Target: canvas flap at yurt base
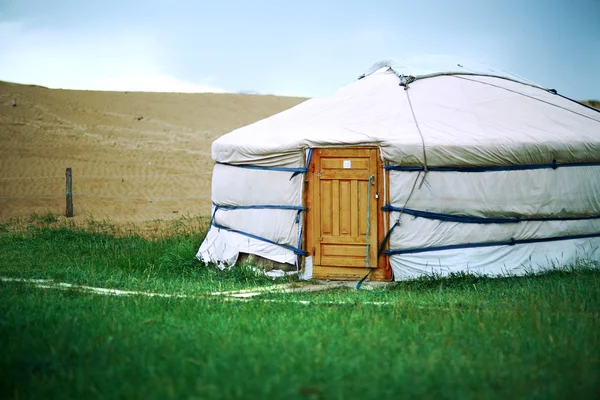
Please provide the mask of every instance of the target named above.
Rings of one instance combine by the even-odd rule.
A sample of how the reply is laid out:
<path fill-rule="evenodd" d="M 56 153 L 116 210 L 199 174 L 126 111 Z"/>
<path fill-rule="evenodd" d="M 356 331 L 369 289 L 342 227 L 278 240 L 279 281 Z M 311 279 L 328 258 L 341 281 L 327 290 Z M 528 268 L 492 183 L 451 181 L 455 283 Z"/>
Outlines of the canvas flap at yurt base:
<path fill-rule="evenodd" d="M 326 98 L 309 99 L 295 107 L 222 136 L 212 144 L 212 156 L 215 161 L 212 183 L 213 210 L 210 229 L 196 257 L 222 266 L 233 265 L 241 252 L 303 268 L 305 277 L 358 280 L 370 272 L 373 280 L 402 280 L 430 274 L 443 275 L 462 272 L 492 276 L 525 274 L 582 260 L 600 261 L 600 112 L 512 74 L 486 66 L 433 59 L 425 63 L 379 62 L 355 81 Z"/>

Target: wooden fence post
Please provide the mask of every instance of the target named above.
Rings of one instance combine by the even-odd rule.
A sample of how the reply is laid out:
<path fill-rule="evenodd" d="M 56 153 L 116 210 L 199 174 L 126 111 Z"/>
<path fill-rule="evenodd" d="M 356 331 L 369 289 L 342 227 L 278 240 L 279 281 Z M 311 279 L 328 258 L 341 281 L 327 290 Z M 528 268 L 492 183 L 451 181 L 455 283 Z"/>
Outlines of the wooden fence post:
<path fill-rule="evenodd" d="M 70 168 L 66 168 L 66 217 L 71 218 L 69 217 L 73 217 L 73 210 L 72 187 L 72 169 Z"/>

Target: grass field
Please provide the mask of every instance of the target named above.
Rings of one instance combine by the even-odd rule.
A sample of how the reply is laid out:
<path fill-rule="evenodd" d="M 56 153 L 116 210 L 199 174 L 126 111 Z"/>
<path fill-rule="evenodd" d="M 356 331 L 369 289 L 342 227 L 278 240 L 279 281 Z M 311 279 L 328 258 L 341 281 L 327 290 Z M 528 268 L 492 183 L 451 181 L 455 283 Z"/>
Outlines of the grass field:
<path fill-rule="evenodd" d="M 0 277 L 40 278 L 102 287 L 198 296 L 185 298 L 151 298 L 143 296 L 104 296 L 72 290 L 42 289 L 20 282 L 0 282 L 0 396 L 4 398 L 357 398 L 595 398 L 600 391 L 600 271 L 584 264 L 535 276 L 493 279 L 465 276 L 398 283 L 377 291 L 343 289 L 314 293 L 267 293 L 245 302 L 206 296 L 207 292 L 277 284 L 245 267 L 219 272 L 193 258 L 202 237 L 196 228 L 206 221 L 190 219 L 172 223 L 162 234 L 144 238 L 105 223 L 90 222 L 84 227 L 76 227 L 50 216 L 0 225 Z M 309 306 L 295 301 L 310 300 Z"/>

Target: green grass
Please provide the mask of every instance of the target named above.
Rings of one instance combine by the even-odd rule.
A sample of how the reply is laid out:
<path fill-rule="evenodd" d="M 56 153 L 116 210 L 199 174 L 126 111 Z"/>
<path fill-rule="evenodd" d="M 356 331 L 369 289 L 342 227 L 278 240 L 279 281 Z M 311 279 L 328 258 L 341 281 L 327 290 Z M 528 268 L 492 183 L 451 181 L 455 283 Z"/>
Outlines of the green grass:
<path fill-rule="evenodd" d="M 205 234 L 206 224 L 185 220 L 174 221 L 149 238 L 135 232 L 129 232 L 107 222 L 87 221 L 84 226 L 78 227 L 50 216 L 40 217 L 35 215 L 28 221 L 12 221 L 0 226 L 0 273 L 6 277 L 49 279 L 71 283 L 122 289 L 173 292 L 191 294 L 209 290 L 230 290 L 248 286 L 273 284 L 270 279 L 245 266 L 225 271 L 209 268 L 194 257 Z M 199 232 L 190 228 L 201 226 Z"/>
<path fill-rule="evenodd" d="M 494 279 L 464 275 L 445 279 L 431 278 L 399 283 L 376 292 L 345 289 L 317 293 L 265 294 L 260 297 L 278 302 L 234 302 L 219 298 L 149 298 L 141 296 L 116 297 L 87 294 L 75 290 L 39 289 L 23 283 L 0 283 L 0 398 L 284 398 L 299 399 L 362 398 L 596 398 L 600 385 L 600 271 L 585 265 L 535 276 Z M 238 288 L 273 283 L 247 268 L 220 272 L 193 259 L 202 236 L 183 226 L 150 240 L 133 234 L 113 234 L 114 227 L 89 230 L 67 226 L 62 221 L 36 219 L 25 224 L 0 225 L 0 276 L 43 278 L 108 287 L 197 294 L 218 288 Z M 311 305 L 298 304 L 297 300 L 311 300 Z M 387 302 L 380 307 L 368 302 Z"/>

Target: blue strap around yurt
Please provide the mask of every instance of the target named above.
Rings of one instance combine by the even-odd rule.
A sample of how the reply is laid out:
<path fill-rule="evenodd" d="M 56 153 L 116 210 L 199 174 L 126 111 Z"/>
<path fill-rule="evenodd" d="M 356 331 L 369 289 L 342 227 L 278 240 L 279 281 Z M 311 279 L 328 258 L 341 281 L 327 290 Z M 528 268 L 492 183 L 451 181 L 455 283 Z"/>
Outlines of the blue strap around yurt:
<path fill-rule="evenodd" d="M 302 241 L 302 230 L 300 230 L 297 248 L 287 244 L 282 244 L 260 236 L 230 228 L 220 225 L 215 222 L 215 215 L 218 210 L 222 210 L 227 211 L 232 210 L 255 209 L 267 209 L 290 210 L 294 210 L 298 212 L 296 219 L 296 223 L 300 223 L 300 216 L 301 212 L 306 211 L 307 207 L 300 205 L 244 205 L 220 205 L 213 203 L 214 209 L 211 219 L 210 225 L 219 229 L 223 229 L 232 232 L 284 248 L 293 252 L 298 255 L 305 256 L 309 254 L 305 250 L 301 249 Z M 244 164 L 232 164 L 217 162 L 218 164 L 241 168 L 256 170 L 261 170 L 285 172 L 292 172 L 291 179 L 299 174 L 308 172 L 308 167 L 311 161 L 313 149 L 308 149 L 307 156 L 306 167 L 299 168 L 293 167 L 273 167 L 259 166 Z"/>
<path fill-rule="evenodd" d="M 306 166 L 302 171 L 294 172 L 291 178 L 290 179 L 294 178 L 297 175 L 301 173 L 305 173 L 308 172 L 308 168 L 310 165 L 310 164 L 312 157 L 313 149 L 309 147 L 308 151 L 306 163 Z"/>
<path fill-rule="evenodd" d="M 391 227 L 386 234 L 378 250 L 378 257 L 382 255 L 389 240 L 393 231 L 399 224 L 399 220 L 397 220 Z"/>
<path fill-rule="evenodd" d="M 396 207 L 388 204 L 381 208 L 385 212 L 399 212 L 416 217 L 438 220 L 446 222 L 468 223 L 485 224 L 492 224 L 515 223 L 531 221 L 566 221 L 583 220 L 600 219 L 600 215 L 577 217 L 525 217 L 503 218 L 486 218 L 480 217 L 462 216 L 423 211 L 406 208 Z M 378 250 L 378 255 L 385 254 L 384 251 L 393 231 L 399 224 L 398 219 L 390 228 L 386 234 Z"/>
<path fill-rule="evenodd" d="M 222 229 L 231 232 L 235 233 L 254 239 L 261 241 L 281 247 L 291 251 L 298 255 L 302 255 L 305 256 L 309 254 L 304 250 L 290 245 L 279 243 L 263 237 L 238 230 L 223 226 L 213 221 L 211 225 L 218 229 Z"/>
<path fill-rule="evenodd" d="M 304 211 L 308 209 L 304 206 L 284 205 L 244 205 L 246 206 L 240 205 L 220 205 L 213 203 L 216 208 L 223 210 L 228 210 L 251 209 L 270 209 L 289 210 L 293 210 Z"/>
<path fill-rule="evenodd" d="M 248 205 L 244 206 L 224 205 L 220 205 L 213 203 L 214 209 L 213 214 L 211 218 L 210 225 L 218 228 L 226 230 L 259 240 L 285 248 L 292 251 L 296 254 L 303 255 L 307 255 L 308 253 L 300 248 L 301 246 L 301 236 L 299 240 L 300 245 L 296 248 L 290 245 L 278 243 L 266 238 L 256 235 L 226 227 L 216 223 L 215 218 L 216 212 L 219 210 L 227 211 L 231 210 L 248 209 L 270 209 L 291 210 L 299 212 L 296 218 L 296 222 L 298 223 L 300 219 L 300 213 L 308 209 L 304 206 L 284 205 Z"/>
<path fill-rule="evenodd" d="M 303 167 L 274 167 L 260 166 L 245 164 L 233 164 L 220 162 L 216 162 L 216 164 L 224 165 L 234 167 L 247 169 L 258 170 L 277 171 L 282 172 L 303 173 L 307 171 L 307 168 Z"/>
<path fill-rule="evenodd" d="M 411 254 L 437 251 L 463 249 L 469 248 L 503 246 L 509 246 L 521 244 L 539 243 L 546 242 L 591 238 L 600 237 L 600 232 L 596 233 L 564 236 L 548 238 L 523 239 L 519 240 L 512 238 L 508 241 L 496 242 L 483 242 L 463 244 L 459 244 L 433 247 L 424 248 L 387 250 L 384 254 L 389 256 L 392 255 Z"/>
<path fill-rule="evenodd" d="M 555 169 L 565 167 L 575 167 L 600 166 L 600 162 L 568 163 L 557 163 L 555 160 L 550 163 L 539 164 L 519 165 L 495 166 L 456 167 L 442 167 L 428 166 L 426 171 L 433 172 L 466 172 L 470 173 L 489 172 L 511 171 L 526 170 L 549 169 Z M 405 166 L 385 165 L 384 168 L 391 171 L 401 171 L 408 172 L 425 171 L 425 166 Z"/>
<path fill-rule="evenodd" d="M 256 170 L 275 171 L 284 172 L 292 172 L 292 175 L 290 179 L 302 173 L 306 173 L 311 162 L 313 149 L 310 147 L 307 151 L 307 158 L 306 167 L 279 167 L 275 166 L 271 167 L 267 166 L 261 166 L 246 164 L 233 164 L 220 162 L 216 162 L 216 164 L 224 165 L 233 167 L 249 169 Z"/>
<path fill-rule="evenodd" d="M 413 216 L 423 218 L 443 221 L 448 222 L 486 224 L 494 224 L 515 223 L 532 221 L 537 221 L 541 222 L 546 221 L 572 221 L 581 220 L 600 219 L 600 215 L 585 216 L 577 217 L 521 217 L 495 218 L 477 217 L 448 214 L 417 210 L 406 208 L 396 207 L 388 204 L 381 208 L 385 212 L 401 212 Z"/>

